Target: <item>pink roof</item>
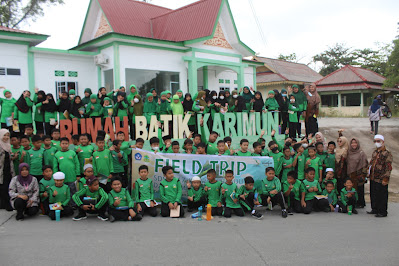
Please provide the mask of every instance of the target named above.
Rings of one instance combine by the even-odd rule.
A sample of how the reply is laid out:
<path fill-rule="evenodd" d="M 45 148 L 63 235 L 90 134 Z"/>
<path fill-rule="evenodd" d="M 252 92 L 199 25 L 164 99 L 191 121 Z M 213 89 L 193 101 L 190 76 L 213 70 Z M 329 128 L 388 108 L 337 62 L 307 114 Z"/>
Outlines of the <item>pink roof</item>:
<path fill-rule="evenodd" d="M 222 0 L 202 0 L 175 10 L 173 10 L 142 2 L 131 0 L 120 0 L 116 1 L 104 0 L 98 0 L 99 3 L 114 32 L 134 36 L 164 40 L 173 41 L 185 41 L 212 35 L 213 30 Z"/>
<path fill-rule="evenodd" d="M 347 65 L 340 69 L 339 69 L 316 82 L 317 86 L 333 85 L 353 83 L 376 83 L 382 85 L 386 78 L 370 70 L 358 67 L 354 67 L 349 65 Z"/>
<path fill-rule="evenodd" d="M 42 35 L 44 34 L 35 33 L 22 30 L 9 28 L 8 27 L 0 26 L 0 31 L 12 32 L 16 33 L 29 34 L 38 35 Z"/>

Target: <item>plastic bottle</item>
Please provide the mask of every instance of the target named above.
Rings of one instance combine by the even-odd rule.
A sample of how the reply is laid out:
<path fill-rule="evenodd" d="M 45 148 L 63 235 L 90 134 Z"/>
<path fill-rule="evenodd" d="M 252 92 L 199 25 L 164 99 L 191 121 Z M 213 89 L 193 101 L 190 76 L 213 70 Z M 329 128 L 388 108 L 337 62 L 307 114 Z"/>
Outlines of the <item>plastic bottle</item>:
<path fill-rule="evenodd" d="M 352 215 L 352 209 L 353 207 L 352 206 L 348 206 L 348 215 Z"/>
<path fill-rule="evenodd" d="M 60 221 L 61 210 L 55 210 L 55 213 L 56 221 Z"/>
<path fill-rule="evenodd" d="M 335 207 L 334 212 L 337 213 L 338 213 L 339 209 L 339 205 L 337 204 Z"/>
<path fill-rule="evenodd" d="M 198 221 L 202 221 L 202 213 L 203 209 L 201 205 L 198 209 Z"/>
<path fill-rule="evenodd" d="M 211 215 L 212 210 L 212 206 L 209 204 L 207 204 L 207 211 L 206 220 L 209 221 L 211 220 L 212 214 Z"/>

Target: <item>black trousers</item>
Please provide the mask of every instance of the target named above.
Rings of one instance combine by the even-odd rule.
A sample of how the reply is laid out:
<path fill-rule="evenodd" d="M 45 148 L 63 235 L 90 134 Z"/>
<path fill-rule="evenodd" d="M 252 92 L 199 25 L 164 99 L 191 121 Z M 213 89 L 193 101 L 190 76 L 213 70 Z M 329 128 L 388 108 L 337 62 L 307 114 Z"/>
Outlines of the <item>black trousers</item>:
<path fill-rule="evenodd" d="M 32 123 L 28 123 L 30 124 L 19 124 L 19 131 L 20 129 L 19 135 L 23 136 L 25 133 L 25 127 L 28 125 L 32 126 Z"/>
<path fill-rule="evenodd" d="M 245 212 L 252 212 L 252 211 L 254 208 L 254 193 L 252 192 L 250 192 L 244 200 L 241 197 L 240 199 L 240 203 L 242 207 Z"/>
<path fill-rule="evenodd" d="M 289 121 L 288 112 L 283 112 L 279 113 L 281 114 L 282 125 L 281 126 L 281 134 L 285 134 L 285 132 L 288 126 Z"/>
<path fill-rule="evenodd" d="M 52 125 L 51 126 L 49 122 L 46 122 L 45 125 L 45 134 L 47 135 L 51 135 L 52 129 L 53 131 L 56 127 Z"/>
<path fill-rule="evenodd" d="M 33 216 L 36 215 L 39 209 L 37 206 L 31 207 L 27 207 L 27 200 L 24 200 L 20 198 L 17 198 L 14 202 L 14 207 L 16 211 L 17 209 L 17 215 L 23 215 L 23 213 L 24 213 L 29 216 Z"/>
<path fill-rule="evenodd" d="M 288 197 L 285 197 L 285 201 L 287 202 L 288 208 L 297 213 L 301 213 L 303 212 L 302 207 L 299 201 L 295 199 L 295 195 L 292 191 Z M 288 202 L 288 198 L 289 200 L 289 205 Z"/>
<path fill-rule="evenodd" d="M 329 207 L 329 203 L 327 199 L 321 199 L 319 200 L 315 198 L 310 200 L 305 201 L 306 203 L 306 207 L 303 208 L 303 213 L 306 214 L 310 214 L 313 210 L 316 211 L 321 211 Z"/>
<path fill-rule="evenodd" d="M 47 197 L 45 200 L 41 201 L 41 203 L 43 207 L 44 213 L 45 215 L 49 215 L 50 211 L 49 206 L 49 200 Z"/>
<path fill-rule="evenodd" d="M 340 201 L 339 200 L 338 204 L 342 210 L 343 213 L 347 213 L 348 211 L 348 206 L 352 206 L 352 210 L 355 209 L 356 203 L 356 199 L 353 197 L 352 197 L 348 199 L 347 205 L 345 205 Z"/>
<path fill-rule="evenodd" d="M 192 201 L 188 200 L 187 202 L 188 208 L 188 210 L 197 210 L 201 205 L 203 208 L 203 210 L 205 210 L 205 206 L 207 202 L 206 199 L 205 195 L 204 197 L 201 197 L 199 201 Z"/>
<path fill-rule="evenodd" d="M 309 119 L 305 122 L 306 130 L 306 135 L 312 134 L 313 136 L 319 131 L 318 127 L 318 123 L 317 118 L 315 118 L 312 116 L 308 118 Z"/>
<path fill-rule="evenodd" d="M 301 135 L 301 127 L 300 118 L 302 114 L 302 112 L 297 112 L 298 123 L 297 126 L 297 132 L 299 138 Z"/>
<path fill-rule="evenodd" d="M 240 216 L 240 217 L 244 216 L 244 212 L 242 208 L 233 208 L 225 207 L 224 210 L 223 216 L 227 218 L 231 218 L 233 211 L 236 216 Z"/>
<path fill-rule="evenodd" d="M 130 217 L 129 210 L 132 209 L 136 214 L 138 213 L 136 209 L 135 208 L 131 208 L 124 210 L 118 210 L 114 208 L 109 208 L 108 213 L 114 217 L 116 221 L 128 221 L 129 215 Z M 141 220 L 141 217 L 136 219 L 134 218 L 138 216 L 136 215 L 136 216 L 131 218 L 134 220 Z"/>
<path fill-rule="evenodd" d="M 289 137 L 293 139 L 296 138 L 298 125 L 297 124 L 299 123 L 293 122 L 289 122 Z"/>
<path fill-rule="evenodd" d="M 40 131 L 44 133 L 44 122 L 36 122 L 35 120 L 36 131 L 36 135 L 38 131 Z"/>
<path fill-rule="evenodd" d="M 92 214 L 97 214 L 103 216 L 105 216 L 105 212 L 106 212 L 108 206 L 107 203 L 105 204 L 99 209 L 94 210 L 90 210 L 86 211 L 82 209 L 82 206 L 84 205 L 79 206 L 78 211 L 79 209 L 79 215 L 85 216 L 87 213 Z M 83 197 L 80 198 L 83 199 Z"/>
<path fill-rule="evenodd" d="M 73 211 L 72 207 L 68 206 L 63 206 L 63 210 L 61 210 L 61 217 L 68 217 L 74 214 L 74 209 Z M 48 214 L 51 219 L 51 220 L 55 220 L 56 219 L 55 210 L 50 210 Z"/>
<path fill-rule="evenodd" d="M 376 136 L 378 133 L 378 127 L 379 121 L 370 121 L 371 127 L 371 131 L 373 131 Z"/>
<path fill-rule="evenodd" d="M 280 205 L 281 209 L 286 209 L 284 197 L 282 192 L 281 191 L 272 197 L 270 197 L 271 199 L 272 206 L 279 205 Z M 270 196 L 265 195 L 261 195 L 261 197 L 263 205 L 267 205 L 267 198 Z"/>
<path fill-rule="evenodd" d="M 144 217 L 144 213 L 146 213 L 147 212 L 150 216 L 155 217 L 158 215 L 158 212 L 156 207 L 147 207 L 147 206 L 144 202 L 140 202 L 137 204 L 140 204 L 141 208 L 141 212 L 140 210 L 139 214 Z"/>
<path fill-rule="evenodd" d="M 222 216 L 223 214 L 223 207 L 212 207 L 212 208 L 211 212 L 212 216 Z"/>
<path fill-rule="evenodd" d="M 379 214 L 386 215 L 388 214 L 387 210 L 388 206 L 388 185 L 385 186 L 380 183 L 373 181 L 371 181 L 370 186 L 370 191 L 371 205 L 372 211 Z"/>
<path fill-rule="evenodd" d="M 10 202 L 10 198 L 8 192 L 9 186 L 9 182 L 6 183 L 8 184 L 4 184 L 0 185 L 0 209 L 3 209 L 12 210 L 12 208 Z"/>
<path fill-rule="evenodd" d="M 170 215 L 170 211 L 169 207 L 167 203 L 162 202 L 161 209 L 161 216 L 164 217 L 169 217 Z M 184 217 L 184 210 L 183 206 L 179 203 L 178 204 L 180 207 L 180 216 L 178 217 Z"/>
<path fill-rule="evenodd" d="M 357 188 L 358 195 L 358 199 L 357 204 L 362 206 L 366 206 L 364 191 L 364 184 L 362 185 L 358 185 L 358 190 Z"/>

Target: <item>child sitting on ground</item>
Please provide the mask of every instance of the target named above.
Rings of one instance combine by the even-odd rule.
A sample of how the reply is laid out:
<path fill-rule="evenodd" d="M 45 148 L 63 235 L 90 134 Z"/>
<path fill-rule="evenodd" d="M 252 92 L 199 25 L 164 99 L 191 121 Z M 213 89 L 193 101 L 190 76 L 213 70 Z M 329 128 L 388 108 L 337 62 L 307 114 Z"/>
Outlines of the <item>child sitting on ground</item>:
<path fill-rule="evenodd" d="M 287 175 L 287 180 L 283 182 L 283 184 L 282 185 L 285 199 L 286 203 L 287 201 L 288 207 L 287 211 L 289 215 L 292 215 L 294 211 L 297 213 L 301 213 L 302 209 L 300 201 L 300 189 L 302 182 L 297 179 L 297 173 L 294 171 L 290 171 Z"/>
<path fill-rule="evenodd" d="M 232 170 L 226 170 L 225 174 L 225 178 L 226 182 L 222 184 L 222 196 L 224 203 L 225 206 L 223 215 L 227 218 L 231 217 L 232 211 L 237 216 L 244 216 L 244 212 L 239 202 L 239 200 L 237 192 L 238 191 L 237 184 L 233 183 L 234 175 Z"/>
<path fill-rule="evenodd" d="M 139 214 L 143 217 L 145 212 L 148 212 L 152 217 L 156 217 L 158 213 L 156 207 L 156 202 L 154 198 L 153 181 L 148 178 L 148 167 L 145 165 L 141 165 L 138 170 L 140 178 L 135 181 L 133 193 L 135 202 L 136 202 L 136 207 Z"/>
<path fill-rule="evenodd" d="M 206 193 L 208 200 L 208 204 L 210 204 L 212 208 L 212 216 L 222 216 L 223 211 L 222 204 L 221 191 L 221 187 L 222 183 L 221 182 L 216 180 L 216 172 L 214 169 L 210 169 L 207 173 L 207 177 L 208 181 L 205 185 L 204 189 Z"/>
<path fill-rule="evenodd" d="M 179 217 L 184 217 L 184 210 L 182 204 L 181 205 L 182 188 L 181 184 L 178 178 L 175 178 L 172 166 L 163 166 L 162 171 L 165 179 L 161 181 L 159 190 L 160 192 L 160 197 L 162 202 L 161 209 L 161 217 L 169 217 L 171 209 L 177 209 L 180 205 L 180 212 Z"/>
<path fill-rule="evenodd" d="M 188 198 L 187 202 L 188 208 L 188 212 L 192 212 L 193 210 L 197 210 L 201 205 L 204 211 L 205 210 L 205 206 L 207 202 L 206 195 L 204 190 L 201 185 L 201 180 L 198 176 L 194 176 L 191 181 L 187 181 L 186 186 L 187 184 L 188 194 Z"/>
<path fill-rule="evenodd" d="M 285 205 L 284 198 L 281 189 L 281 183 L 279 179 L 275 176 L 275 172 L 273 167 L 267 167 L 265 171 L 266 174 L 266 178 L 262 180 L 261 187 L 261 197 L 263 204 L 267 204 L 269 205 L 269 209 L 272 210 L 273 205 L 279 204 L 281 206 L 282 212 L 282 217 L 285 218 L 287 217 L 287 211 Z"/>
<path fill-rule="evenodd" d="M 238 189 L 237 194 L 239 198 L 240 205 L 241 205 L 244 212 L 250 212 L 253 217 L 257 219 L 262 219 L 263 215 L 259 212 L 254 209 L 255 205 L 260 205 L 260 203 L 258 197 L 258 193 L 254 187 L 254 180 L 252 176 L 248 176 L 244 178 L 245 185 L 242 186 Z"/>
<path fill-rule="evenodd" d="M 109 206 L 108 210 L 109 214 L 109 222 L 120 221 L 139 221 L 143 218 L 137 211 L 134 207 L 134 203 L 128 191 L 124 188 L 122 188 L 122 183 L 120 177 L 113 177 L 111 180 L 111 185 L 112 189 L 108 195 L 108 202 Z"/>
<path fill-rule="evenodd" d="M 329 206 L 328 199 L 316 199 L 315 196 L 321 194 L 321 189 L 318 180 L 315 180 L 316 170 L 312 167 L 308 167 L 305 172 L 305 180 L 303 180 L 301 188 L 301 206 L 302 204 L 304 214 L 310 214 L 313 210 L 317 211 L 326 210 Z"/>
<path fill-rule="evenodd" d="M 323 189 L 327 188 L 326 187 L 327 182 L 332 182 L 334 186 L 334 188 L 333 189 L 336 194 L 338 194 L 336 190 L 336 187 L 337 181 L 334 177 L 334 170 L 331 168 L 327 168 L 326 171 L 326 175 L 322 182 L 321 187 Z"/>
<path fill-rule="evenodd" d="M 326 196 L 328 197 L 329 207 L 329 211 L 334 212 L 338 201 L 336 192 L 335 191 L 335 186 L 333 182 L 331 181 L 327 181 L 325 185 L 326 188 L 323 190 L 322 195 Z"/>
<path fill-rule="evenodd" d="M 49 196 L 49 201 L 48 199 L 49 204 L 62 203 L 57 208 L 49 211 L 49 216 L 52 220 L 56 220 L 55 211 L 57 210 L 61 210 L 60 217 L 67 217 L 73 215 L 74 212 L 72 208 L 68 205 L 70 201 L 71 196 L 70 195 L 70 187 L 64 184 L 65 174 L 61 172 L 56 172 L 53 176 L 54 182 L 55 184 L 47 189 L 47 192 Z"/>
<path fill-rule="evenodd" d="M 88 177 L 86 182 L 87 186 L 82 189 L 74 194 L 72 198 L 78 207 L 79 212 L 77 216 L 72 219 L 75 221 L 77 221 L 88 218 L 87 217 L 86 213 L 92 214 L 93 213 L 98 214 L 97 218 L 103 221 L 107 221 L 108 217 L 105 214 L 107 207 L 108 196 L 106 192 L 99 186 L 99 182 L 98 178 L 94 176 Z"/>
<path fill-rule="evenodd" d="M 351 179 L 347 179 L 344 184 L 345 186 L 341 191 L 340 196 L 341 194 L 340 202 L 339 200 L 340 211 L 344 213 L 348 213 L 351 209 L 353 214 L 358 214 L 357 210 L 355 208 L 358 198 L 358 194 L 354 187 L 353 189 L 353 184 Z"/>

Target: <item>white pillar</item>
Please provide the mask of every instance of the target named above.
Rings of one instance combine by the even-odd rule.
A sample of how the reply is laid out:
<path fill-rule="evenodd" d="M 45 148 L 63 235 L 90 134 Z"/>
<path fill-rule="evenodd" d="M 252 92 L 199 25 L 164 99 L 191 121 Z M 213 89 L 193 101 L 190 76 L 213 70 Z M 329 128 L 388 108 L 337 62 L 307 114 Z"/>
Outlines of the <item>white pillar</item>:
<path fill-rule="evenodd" d="M 361 111 L 360 114 L 363 118 L 364 115 L 364 101 L 363 97 L 364 99 L 363 91 L 361 91 L 360 96 L 361 97 L 360 102 Z"/>

